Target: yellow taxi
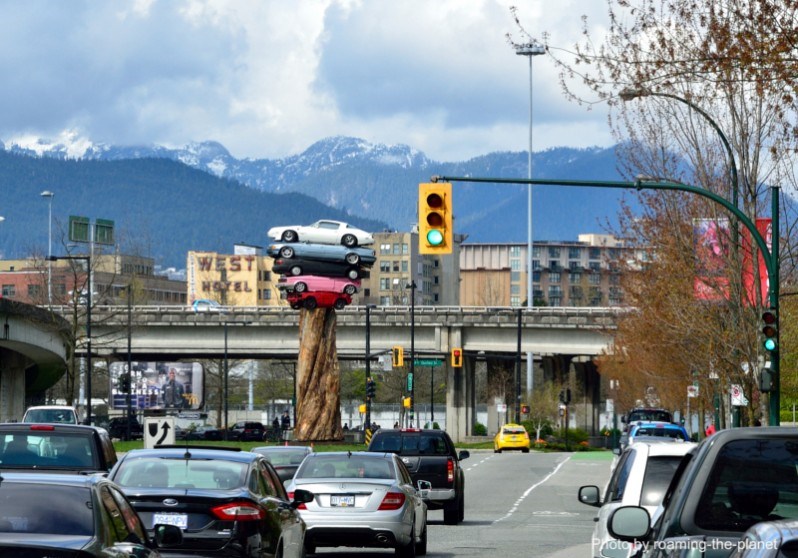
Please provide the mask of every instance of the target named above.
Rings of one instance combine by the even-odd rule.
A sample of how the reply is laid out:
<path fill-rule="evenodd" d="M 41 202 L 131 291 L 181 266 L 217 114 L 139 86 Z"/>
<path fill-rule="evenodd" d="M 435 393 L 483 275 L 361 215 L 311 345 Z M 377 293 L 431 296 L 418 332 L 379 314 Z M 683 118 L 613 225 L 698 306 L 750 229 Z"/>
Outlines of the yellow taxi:
<path fill-rule="evenodd" d="M 524 426 L 512 423 L 507 423 L 501 427 L 501 430 L 494 436 L 494 453 L 500 453 L 504 450 L 520 450 L 525 453 L 528 453 L 530 448 L 530 438 Z"/>

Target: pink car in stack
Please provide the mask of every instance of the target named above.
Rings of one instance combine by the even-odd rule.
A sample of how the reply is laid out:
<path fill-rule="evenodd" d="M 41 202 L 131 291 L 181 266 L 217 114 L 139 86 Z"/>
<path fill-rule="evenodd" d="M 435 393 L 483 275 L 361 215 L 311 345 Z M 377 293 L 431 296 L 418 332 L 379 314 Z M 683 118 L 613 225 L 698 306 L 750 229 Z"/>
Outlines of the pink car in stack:
<path fill-rule="evenodd" d="M 353 295 L 360 289 L 360 280 L 355 281 L 345 278 L 339 278 L 310 275 L 287 276 L 282 275 L 278 281 L 278 288 L 288 291 L 297 293 L 310 292 L 321 292 L 344 293 L 348 295 Z"/>

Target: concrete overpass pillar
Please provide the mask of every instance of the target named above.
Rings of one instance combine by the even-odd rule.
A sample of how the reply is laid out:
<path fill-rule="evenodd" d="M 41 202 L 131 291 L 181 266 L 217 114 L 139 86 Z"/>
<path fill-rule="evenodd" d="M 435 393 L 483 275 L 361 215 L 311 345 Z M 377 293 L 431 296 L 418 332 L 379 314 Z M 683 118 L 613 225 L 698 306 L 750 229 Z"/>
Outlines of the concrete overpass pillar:
<path fill-rule="evenodd" d="M 28 361 L 22 354 L 8 350 L 0 349 L 0 421 L 4 422 L 21 420 L 25 410 L 25 367 Z"/>
<path fill-rule="evenodd" d="M 446 414 L 446 430 L 455 443 L 459 442 L 466 436 L 470 435 L 476 415 L 476 409 L 474 404 L 475 396 L 475 369 L 476 359 L 472 357 L 465 357 L 462 368 L 453 368 L 448 360 L 444 365 L 447 376 L 447 383 Z"/>

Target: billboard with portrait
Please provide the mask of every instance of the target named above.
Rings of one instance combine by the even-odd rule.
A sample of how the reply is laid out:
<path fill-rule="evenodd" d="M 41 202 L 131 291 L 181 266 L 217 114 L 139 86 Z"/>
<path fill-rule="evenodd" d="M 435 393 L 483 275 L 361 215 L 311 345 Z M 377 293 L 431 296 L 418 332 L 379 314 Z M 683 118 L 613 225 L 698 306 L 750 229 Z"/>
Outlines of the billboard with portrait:
<path fill-rule="evenodd" d="M 135 361 L 131 363 L 130 384 L 129 388 L 132 408 L 138 410 L 158 409 L 181 410 L 196 410 L 202 408 L 204 396 L 204 371 L 200 363 L 192 362 L 149 362 Z M 113 362 L 110 367 L 110 403 L 112 409 L 125 409 L 127 405 L 127 362 Z"/>

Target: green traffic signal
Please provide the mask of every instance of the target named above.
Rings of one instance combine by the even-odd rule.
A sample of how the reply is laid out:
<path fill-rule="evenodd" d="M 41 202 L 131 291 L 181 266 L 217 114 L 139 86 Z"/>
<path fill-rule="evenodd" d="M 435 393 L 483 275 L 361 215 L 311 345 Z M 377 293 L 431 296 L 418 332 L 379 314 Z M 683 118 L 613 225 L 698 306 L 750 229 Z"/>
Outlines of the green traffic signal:
<path fill-rule="evenodd" d="M 762 313 L 762 321 L 764 325 L 761 330 L 764 336 L 763 346 L 768 351 L 774 351 L 778 348 L 777 336 L 778 338 L 777 321 L 777 317 L 775 311 L 769 310 Z"/>
<path fill-rule="evenodd" d="M 434 246 L 440 246 L 444 240 L 444 236 L 440 229 L 430 229 L 427 234 L 427 241 L 429 245 Z"/>

